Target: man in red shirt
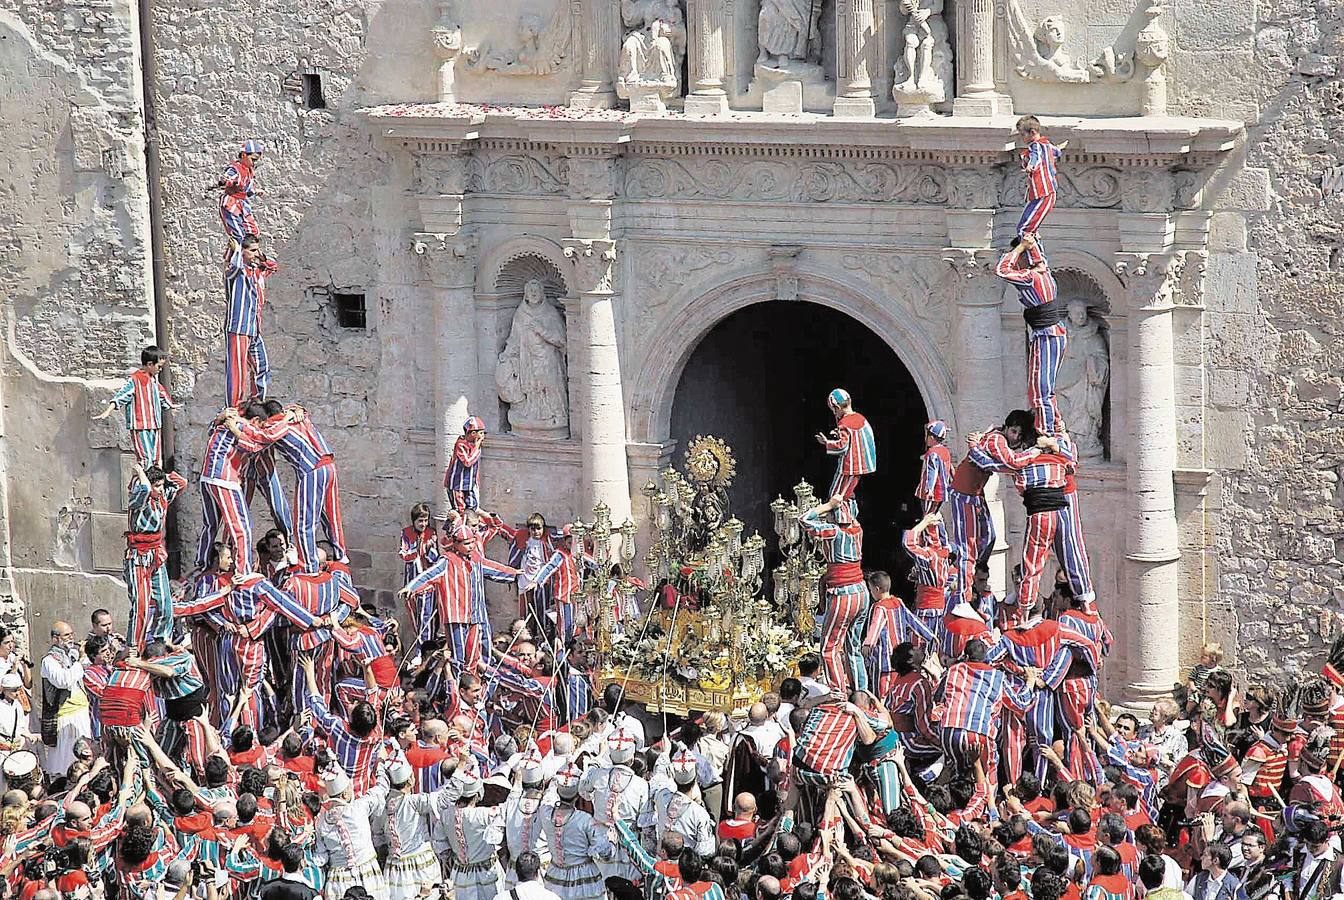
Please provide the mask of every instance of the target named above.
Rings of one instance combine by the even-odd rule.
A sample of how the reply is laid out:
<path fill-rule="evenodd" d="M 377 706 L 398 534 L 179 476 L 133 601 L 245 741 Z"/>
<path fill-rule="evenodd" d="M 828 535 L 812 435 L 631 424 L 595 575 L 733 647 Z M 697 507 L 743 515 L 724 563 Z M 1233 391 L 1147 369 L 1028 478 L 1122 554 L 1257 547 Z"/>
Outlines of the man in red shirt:
<path fill-rule="evenodd" d="M 744 792 L 737 795 L 734 800 L 733 817 L 719 822 L 717 829 L 717 835 L 720 840 L 735 839 L 745 843 L 753 839 L 758 828 L 757 805 L 755 797 L 750 793 Z"/>

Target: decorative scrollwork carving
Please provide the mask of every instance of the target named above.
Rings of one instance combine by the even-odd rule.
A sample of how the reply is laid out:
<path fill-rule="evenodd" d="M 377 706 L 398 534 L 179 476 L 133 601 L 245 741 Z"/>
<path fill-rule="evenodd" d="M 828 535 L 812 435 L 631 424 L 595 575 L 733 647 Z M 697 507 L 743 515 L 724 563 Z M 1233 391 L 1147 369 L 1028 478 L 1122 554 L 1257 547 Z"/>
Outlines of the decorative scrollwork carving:
<path fill-rule="evenodd" d="M 947 203 L 947 173 L 939 166 L 842 161 L 808 162 L 796 166 L 775 162 L 730 163 L 723 160 L 698 161 L 689 165 L 673 159 L 639 159 L 632 163 L 625 176 L 625 195 L 634 199 L 661 199 L 668 198 L 797 202 L 901 202 L 923 204 Z"/>
<path fill-rule="evenodd" d="M 568 189 L 568 162 L 564 157 L 554 154 L 504 154 L 482 151 L 472 156 L 468 168 L 467 183 L 471 192 L 513 194 L 565 194 Z"/>

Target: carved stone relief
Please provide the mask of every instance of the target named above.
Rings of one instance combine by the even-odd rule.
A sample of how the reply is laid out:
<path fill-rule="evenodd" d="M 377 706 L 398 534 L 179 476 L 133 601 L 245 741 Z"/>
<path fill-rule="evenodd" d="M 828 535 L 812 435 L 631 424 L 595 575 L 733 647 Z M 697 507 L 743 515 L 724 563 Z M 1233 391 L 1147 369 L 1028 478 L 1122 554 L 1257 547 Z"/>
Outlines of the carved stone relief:
<path fill-rule="evenodd" d="M 1119 51 L 1114 47 L 1106 47 L 1090 64 L 1075 60 L 1062 49 L 1067 37 L 1067 26 L 1061 16 L 1048 16 L 1033 28 L 1018 0 L 1008 0 L 1005 7 L 1009 53 L 1017 75 L 1030 80 L 1063 83 L 1086 83 L 1093 82 L 1116 83 L 1128 81 L 1135 73 L 1134 54 Z"/>
<path fill-rule="evenodd" d="M 1102 209 L 1119 206 L 1125 193 L 1121 169 L 1100 165 L 1080 165 L 1060 168 L 1057 174 L 1058 206 L 1065 207 Z M 1014 206 L 1024 203 L 1025 181 L 1020 172 L 1014 170 L 1003 175 L 1003 188 L 999 198 L 1004 205 Z"/>
<path fill-rule="evenodd" d="M 523 154 L 488 150 L 481 150 L 471 156 L 467 168 L 467 187 L 471 192 L 513 194 L 565 194 L 568 189 L 568 160 L 559 154 L 536 152 Z"/>
<path fill-rule="evenodd" d="M 665 110 L 664 101 L 681 93 L 680 76 L 686 52 L 687 33 L 684 14 L 677 0 L 621 0 L 622 21 L 626 30 L 619 59 L 615 87 L 617 95 L 630 101 L 632 111 L 661 112 Z"/>
<path fill-rule="evenodd" d="M 941 204 L 947 201 L 946 173 L 941 166 L 849 161 L 819 162 L 756 162 L 740 163 L 710 159 L 685 163 L 676 159 L 632 159 L 624 180 L 625 196 L 634 199 L 693 199 L 801 202 L 908 203 Z"/>
<path fill-rule="evenodd" d="M 864 271 L 885 295 L 887 285 L 904 284 L 908 288 L 903 292 L 893 292 L 887 295 L 897 300 L 928 336 L 940 347 L 946 348 L 950 340 L 952 323 L 952 308 L 951 291 L 945 283 L 951 270 L 938 258 L 903 255 L 889 252 L 871 251 L 845 254 L 840 261 L 846 269 Z"/>
<path fill-rule="evenodd" d="M 548 19 L 533 13 L 526 13 L 518 17 L 514 39 L 508 43 L 493 45 L 486 43 L 462 50 L 461 56 L 465 61 L 464 71 L 471 73 L 488 73 L 507 76 L 537 76 L 550 74 L 567 65 L 572 50 L 574 26 L 569 5 L 565 0 L 559 0 Z"/>
<path fill-rule="evenodd" d="M 899 111 L 902 115 L 930 114 L 930 104 L 946 102 L 952 89 L 953 60 L 946 24 L 942 18 L 944 0 L 901 0 L 900 11 L 906 17 L 902 32 L 902 55 L 895 65 L 893 97 L 901 107 Z"/>
<path fill-rule="evenodd" d="M 533 277 L 524 282 L 521 303 L 514 312 L 507 340 L 496 361 L 495 382 L 500 400 L 507 405 L 507 418 L 511 431 L 539 437 L 563 438 L 569 436 L 568 391 L 565 320 L 561 311 L 548 296 L 542 279 Z"/>
<path fill-rule="evenodd" d="M 697 243 L 680 245 L 643 245 L 636 252 L 633 276 L 636 283 L 631 292 L 632 305 L 637 305 L 637 311 L 630 323 L 633 341 L 638 344 L 651 335 L 658 320 L 667 311 L 666 306 L 698 273 L 711 268 L 743 264 L 743 250 Z"/>

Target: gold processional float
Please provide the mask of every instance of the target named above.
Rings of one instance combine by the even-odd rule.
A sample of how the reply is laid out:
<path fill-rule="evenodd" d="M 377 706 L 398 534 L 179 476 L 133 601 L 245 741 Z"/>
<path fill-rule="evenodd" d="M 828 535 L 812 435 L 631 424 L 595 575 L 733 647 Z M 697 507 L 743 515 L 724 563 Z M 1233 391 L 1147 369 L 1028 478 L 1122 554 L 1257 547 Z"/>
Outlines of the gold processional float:
<path fill-rule="evenodd" d="M 623 684 L 626 696 L 651 711 L 679 715 L 710 710 L 738 716 L 795 670 L 798 657 L 814 642 L 815 618 L 825 566 L 817 549 L 803 531 L 797 517 L 819 502 L 807 481 L 795 486 L 793 502 L 779 498 L 771 503 L 781 562 L 771 573 L 771 592 L 765 593 L 765 540 L 757 533 L 743 541 L 743 523 L 731 515 L 727 491 L 736 471 L 731 447 L 715 436 L 698 436 L 686 446 L 684 474 L 669 466 L 660 473 L 661 486 L 650 480 L 644 487 L 652 538 L 644 560 L 652 589 L 627 576 L 636 557 L 637 526 L 629 520 L 613 530 L 608 507 L 598 503 L 592 523 L 575 522 L 572 530 L 576 547 L 589 538 L 594 565 L 583 566 L 583 607 L 596 611 L 597 691 L 612 683 Z M 617 602 L 631 612 L 618 621 L 615 611 Z M 612 542 L 621 538 L 616 555 Z"/>

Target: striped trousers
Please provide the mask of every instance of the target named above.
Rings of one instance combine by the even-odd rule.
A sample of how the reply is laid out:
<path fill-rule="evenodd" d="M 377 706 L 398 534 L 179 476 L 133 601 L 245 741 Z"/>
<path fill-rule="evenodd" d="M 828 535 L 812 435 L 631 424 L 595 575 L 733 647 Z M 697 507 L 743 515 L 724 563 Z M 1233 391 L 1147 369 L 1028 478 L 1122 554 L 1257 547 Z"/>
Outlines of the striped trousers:
<path fill-rule="evenodd" d="M 131 429 L 129 432 L 132 451 L 141 467 L 147 470 L 152 467 L 162 465 L 160 429 Z"/>
<path fill-rule="evenodd" d="M 1020 238 L 1027 233 L 1038 232 L 1045 220 L 1056 204 L 1056 193 L 1052 191 L 1044 196 L 1039 198 L 1027 200 L 1017 226 L 1016 236 Z M 1038 246 L 1044 251 L 1038 237 Z"/>
<path fill-rule="evenodd" d="M 1035 428 L 1040 435 L 1057 435 L 1062 429 L 1055 393 L 1057 374 L 1067 346 L 1067 332 L 1061 322 L 1044 328 L 1034 329 L 1030 333 L 1028 360 L 1028 401 L 1035 416 Z"/>
<path fill-rule="evenodd" d="M 248 505 L 241 489 L 227 487 L 217 484 L 201 482 L 203 525 L 198 546 L 197 567 L 204 569 L 207 563 L 211 546 L 219 539 L 221 528 L 232 548 L 236 563 L 235 571 L 240 574 L 250 573 L 254 567 L 251 517 Z"/>
<path fill-rule="evenodd" d="M 959 600 L 969 600 L 974 570 L 978 563 L 987 565 L 997 539 L 995 527 L 986 502 L 983 495 L 968 495 L 950 488 L 946 502 L 950 515 L 950 541 L 952 549 L 956 550 L 957 596 Z"/>
<path fill-rule="evenodd" d="M 1039 601 L 1041 592 L 1040 583 L 1052 549 L 1069 579 L 1076 596 L 1090 598 L 1094 595 L 1085 546 L 1082 541 L 1081 523 L 1077 521 L 1076 501 L 1061 509 L 1035 513 L 1028 516 L 1024 539 L 1022 559 L 1022 581 L 1019 592 L 1018 614 L 1024 618 Z"/>
<path fill-rule="evenodd" d="M 243 237 L 249 234 L 259 235 L 259 228 L 252 212 L 250 202 L 239 198 L 224 197 L 221 203 L 220 209 L 221 221 L 227 235 L 241 243 Z"/>
<path fill-rule="evenodd" d="M 127 584 L 130 613 L 128 625 L 128 644 L 143 654 L 146 642 L 156 638 L 170 639 L 173 630 L 174 616 L 165 555 L 154 552 L 128 551 L 124 563 L 124 576 Z"/>
<path fill-rule="evenodd" d="M 270 368 L 264 342 L 260 334 L 252 336 L 242 334 L 228 333 L 226 337 L 226 397 L 228 406 L 239 406 L 253 397 L 266 398 L 270 377 Z"/>
<path fill-rule="evenodd" d="M 846 697 L 851 690 L 866 690 L 868 679 L 862 648 L 862 641 L 868 618 L 868 593 L 866 585 L 861 583 L 827 590 L 826 595 L 827 600 L 822 629 L 821 657 L 828 684 L 839 696 Z"/>
<path fill-rule="evenodd" d="M 294 542 L 306 570 L 313 573 L 318 572 L 317 529 L 320 522 L 327 540 L 334 546 L 337 560 L 345 558 L 345 543 L 340 505 L 337 471 L 334 462 L 328 461 L 309 471 L 297 473 L 296 500 L 294 507 Z"/>

